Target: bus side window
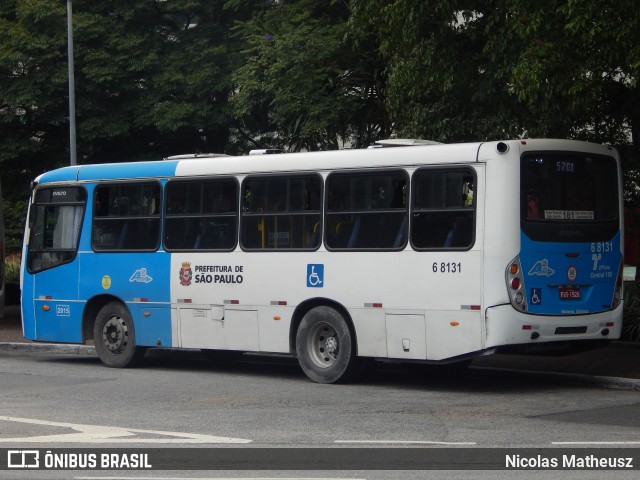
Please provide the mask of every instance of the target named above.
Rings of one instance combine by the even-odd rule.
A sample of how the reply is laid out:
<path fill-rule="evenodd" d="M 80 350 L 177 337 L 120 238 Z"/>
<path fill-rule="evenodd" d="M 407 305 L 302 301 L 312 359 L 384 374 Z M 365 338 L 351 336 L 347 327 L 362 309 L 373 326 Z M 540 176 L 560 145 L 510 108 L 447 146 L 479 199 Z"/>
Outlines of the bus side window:
<path fill-rule="evenodd" d="M 402 250 L 406 244 L 407 205 L 406 198 L 407 174 L 400 170 L 371 172 L 337 173 L 329 175 L 327 182 L 328 197 L 326 215 L 327 232 L 325 240 L 328 248 L 339 250 L 343 249 L 364 250 Z M 405 234 L 401 233 L 404 225 Z"/>
<path fill-rule="evenodd" d="M 243 202 L 241 218 L 241 245 L 246 250 L 316 250 L 320 243 L 321 218 L 320 201 L 322 194 L 322 178 L 316 174 L 298 174 L 294 175 L 275 176 L 271 175 L 249 177 L 244 180 L 242 188 L 243 194 Z"/>
<path fill-rule="evenodd" d="M 134 184 L 103 184 L 96 187 L 94 198 L 92 244 L 94 251 L 153 251 L 158 248 L 160 232 L 160 216 L 159 212 L 160 194 L 160 185 L 154 182 Z"/>
<path fill-rule="evenodd" d="M 237 236 L 238 192 L 238 186 L 235 179 L 227 178 L 204 180 L 175 180 L 167 183 L 166 190 L 166 202 L 164 234 L 164 246 L 166 250 L 175 251 L 201 250 L 214 251 L 218 250 L 229 251 L 235 249 Z"/>
<path fill-rule="evenodd" d="M 472 170 L 465 168 L 424 168 L 417 171 L 413 177 L 412 223 L 410 236 L 412 245 L 417 249 L 469 249 L 473 245 L 475 225 L 475 203 L 474 199 L 475 177 Z"/>

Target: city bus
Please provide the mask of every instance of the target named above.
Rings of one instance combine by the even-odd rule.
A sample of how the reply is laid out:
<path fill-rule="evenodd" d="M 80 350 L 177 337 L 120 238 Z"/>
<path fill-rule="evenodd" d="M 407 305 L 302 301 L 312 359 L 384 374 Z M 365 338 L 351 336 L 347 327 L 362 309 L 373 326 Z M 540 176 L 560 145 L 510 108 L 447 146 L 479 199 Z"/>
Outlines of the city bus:
<path fill-rule="evenodd" d="M 403 147 L 247 156 L 189 155 L 148 162 L 70 166 L 43 174 L 33 181 L 21 271 L 23 336 L 36 342 L 93 343 L 101 361 L 110 368 L 135 365 L 148 348 L 200 349 L 219 358 L 226 351 L 292 355 L 310 380 L 322 383 L 344 382 L 355 377 L 371 359 L 393 362 L 454 363 L 502 351 L 595 346 L 620 336 L 622 320 L 623 221 L 620 159 L 612 147 L 567 140 L 531 139 L 457 144 L 418 143 Z"/>

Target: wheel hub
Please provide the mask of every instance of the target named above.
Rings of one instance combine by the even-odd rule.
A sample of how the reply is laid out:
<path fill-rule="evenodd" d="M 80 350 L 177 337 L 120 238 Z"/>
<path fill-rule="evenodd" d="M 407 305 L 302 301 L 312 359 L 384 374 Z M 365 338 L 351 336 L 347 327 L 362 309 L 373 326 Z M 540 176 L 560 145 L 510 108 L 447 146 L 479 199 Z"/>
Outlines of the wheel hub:
<path fill-rule="evenodd" d="M 325 351 L 330 354 L 334 354 L 336 353 L 338 348 L 338 344 L 337 340 L 333 337 L 330 337 L 326 339 L 325 346 Z"/>
<path fill-rule="evenodd" d="M 320 368 L 328 368 L 335 364 L 339 355 L 339 343 L 335 329 L 329 324 L 325 322 L 321 322 L 314 326 L 309 333 L 307 339 L 307 344 L 310 355 L 310 359 Z"/>
<path fill-rule="evenodd" d="M 126 323 L 119 317 L 115 316 L 106 322 L 103 329 L 103 343 L 108 350 L 112 352 L 119 352 L 128 344 L 128 329 Z"/>

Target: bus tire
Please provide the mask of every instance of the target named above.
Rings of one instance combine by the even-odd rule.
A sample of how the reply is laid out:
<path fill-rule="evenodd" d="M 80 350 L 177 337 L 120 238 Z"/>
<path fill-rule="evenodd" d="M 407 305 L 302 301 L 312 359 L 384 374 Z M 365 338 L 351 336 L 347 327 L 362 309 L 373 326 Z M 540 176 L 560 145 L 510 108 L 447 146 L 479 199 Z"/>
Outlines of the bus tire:
<path fill-rule="evenodd" d="M 346 321 L 341 314 L 332 308 L 325 306 L 321 306 L 311 309 L 303 318 L 296 333 L 296 351 L 299 364 L 306 375 L 312 380 L 318 383 L 333 383 L 344 382 L 352 378 L 357 369 L 354 344 L 353 338 Z"/>
<path fill-rule="evenodd" d="M 144 349 L 136 347 L 133 323 L 128 310 L 121 302 L 113 301 L 103 306 L 98 312 L 94 326 L 94 342 L 96 351 L 103 364 L 112 368 L 132 367 L 139 362 L 144 355 Z"/>

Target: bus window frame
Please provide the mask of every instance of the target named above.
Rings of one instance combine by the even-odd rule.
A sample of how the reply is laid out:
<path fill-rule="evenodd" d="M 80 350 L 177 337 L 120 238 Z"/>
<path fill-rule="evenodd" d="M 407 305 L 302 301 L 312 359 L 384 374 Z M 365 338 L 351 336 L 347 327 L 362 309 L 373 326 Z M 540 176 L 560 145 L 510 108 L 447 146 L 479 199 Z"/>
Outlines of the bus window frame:
<path fill-rule="evenodd" d="M 328 251 L 343 252 L 370 251 L 371 252 L 386 252 L 401 251 L 407 248 L 408 241 L 410 222 L 409 214 L 410 210 L 409 202 L 411 175 L 405 168 L 393 166 L 395 167 L 368 169 L 353 169 L 337 170 L 330 172 L 325 180 L 325 186 L 324 211 L 323 222 L 325 226 L 323 237 L 325 247 Z M 331 192 L 330 189 L 331 181 L 334 177 L 377 176 L 382 177 L 391 173 L 401 174 L 405 180 L 405 205 L 403 209 L 397 208 L 387 208 L 363 210 L 352 209 L 341 211 L 329 211 L 329 204 Z M 400 244 L 389 247 L 349 247 L 347 241 L 347 246 L 343 247 L 330 246 L 327 238 L 330 230 L 328 217 L 332 215 L 366 215 L 367 213 L 388 214 L 403 213 L 404 215 L 399 227 L 396 231 L 396 236 L 401 234 L 398 230 L 405 229 L 404 236 Z M 353 231 L 354 225 L 351 225 L 350 236 L 353 235 Z"/>
<path fill-rule="evenodd" d="M 76 259 L 79 249 L 82 235 L 84 222 L 87 212 L 87 205 L 89 196 L 86 188 L 82 185 L 73 185 L 69 186 L 50 184 L 45 184 L 36 188 L 32 194 L 32 199 L 30 203 L 28 223 L 29 229 L 28 247 L 26 263 L 27 271 L 31 274 L 36 274 L 71 263 Z M 75 241 L 75 247 L 72 249 L 34 249 L 33 246 L 36 233 L 35 228 L 36 215 L 41 205 L 46 208 L 50 206 L 83 206 L 82 213 L 79 219 L 79 228 Z M 77 201 L 45 202 L 38 202 L 37 200 L 40 193 L 46 190 L 66 189 L 74 189 L 83 192 L 84 200 Z M 36 269 L 32 268 L 32 255 L 36 254 L 53 253 L 56 252 L 72 253 L 71 255 L 63 261 L 54 263 L 44 268 L 40 268 Z"/>
<path fill-rule="evenodd" d="M 409 240 L 412 248 L 417 251 L 457 251 L 462 252 L 471 250 L 476 244 L 478 184 L 478 175 L 476 170 L 470 165 L 439 165 L 437 166 L 424 166 L 417 169 L 412 173 L 411 180 L 411 194 Z M 413 242 L 415 225 L 414 216 L 417 210 L 415 205 L 417 192 L 416 183 L 421 172 L 454 172 L 459 171 L 465 174 L 470 174 L 473 178 L 473 199 L 470 206 L 462 208 L 451 207 L 435 208 L 422 208 L 416 213 L 421 213 L 432 212 L 436 213 L 457 212 L 472 212 L 472 217 L 470 242 L 468 246 L 460 247 L 445 246 L 439 247 L 420 247 Z"/>
<path fill-rule="evenodd" d="M 173 178 L 167 181 L 163 189 L 162 224 L 162 245 L 165 251 L 170 252 L 229 252 L 233 251 L 237 248 L 239 241 L 240 207 L 241 209 L 240 196 L 240 183 L 237 177 L 233 176 L 213 176 L 211 177 L 197 177 Z M 168 195 L 168 189 L 173 185 L 181 183 L 188 184 L 203 184 L 216 182 L 233 181 L 235 188 L 235 194 L 233 200 L 235 203 L 235 214 L 212 213 L 208 214 L 203 213 L 197 214 L 171 214 L 166 210 L 169 208 Z M 182 219 L 197 218 L 204 219 L 213 217 L 220 217 L 235 218 L 235 225 L 233 231 L 234 238 L 233 245 L 228 248 L 196 248 L 194 243 L 194 248 L 178 248 L 168 247 L 166 243 L 167 225 L 167 220 L 183 218 Z"/>
<path fill-rule="evenodd" d="M 325 182 L 321 173 L 317 171 L 302 171 L 293 173 L 287 172 L 268 174 L 260 173 L 247 175 L 242 180 L 240 187 L 240 212 L 239 214 L 240 220 L 238 228 L 238 244 L 243 251 L 250 252 L 289 252 L 294 251 L 313 252 L 318 250 L 322 246 L 323 218 L 323 209 L 325 193 Z M 255 212 L 250 212 L 246 211 L 245 185 L 247 181 L 258 179 L 272 179 L 277 180 L 282 179 L 286 180 L 307 179 L 313 177 L 318 180 L 319 192 L 319 199 L 318 210 L 310 210 L 306 211 L 302 210 L 295 211 L 287 210 L 283 211 Z M 243 242 L 244 232 L 246 227 L 245 222 L 246 218 L 294 216 L 310 216 L 317 215 L 318 219 L 312 235 L 317 234 L 317 239 L 316 244 L 310 247 L 260 248 L 247 247 Z"/>
<path fill-rule="evenodd" d="M 158 251 L 162 243 L 162 235 L 163 219 L 162 215 L 164 202 L 163 194 L 164 194 L 162 183 L 159 179 L 145 179 L 141 181 L 133 181 L 129 180 L 96 182 L 93 189 L 91 209 L 91 233 L 90 240 L 92 251 L 95 253 L 151 253 Z M 117 187 L 119 186 L 135 186 L 139 187 L 150 186 L 157 186 L 159 191 L 157 211 L 157 216 L 147 215 L 129 215 L 99 217 L 96 216 L 96 199 L 99 189 L 106 187 Z M 96 220 L 118 221 L 152 220 L 157 218 L 158 224 L 158 230 L 156 242 L 153 248 L 144 249 L 136 248 L 96 248 L 95 239 L 94 235 L 96 230 Z M 120 231 L 122 235 L 122 228 Z"/>

